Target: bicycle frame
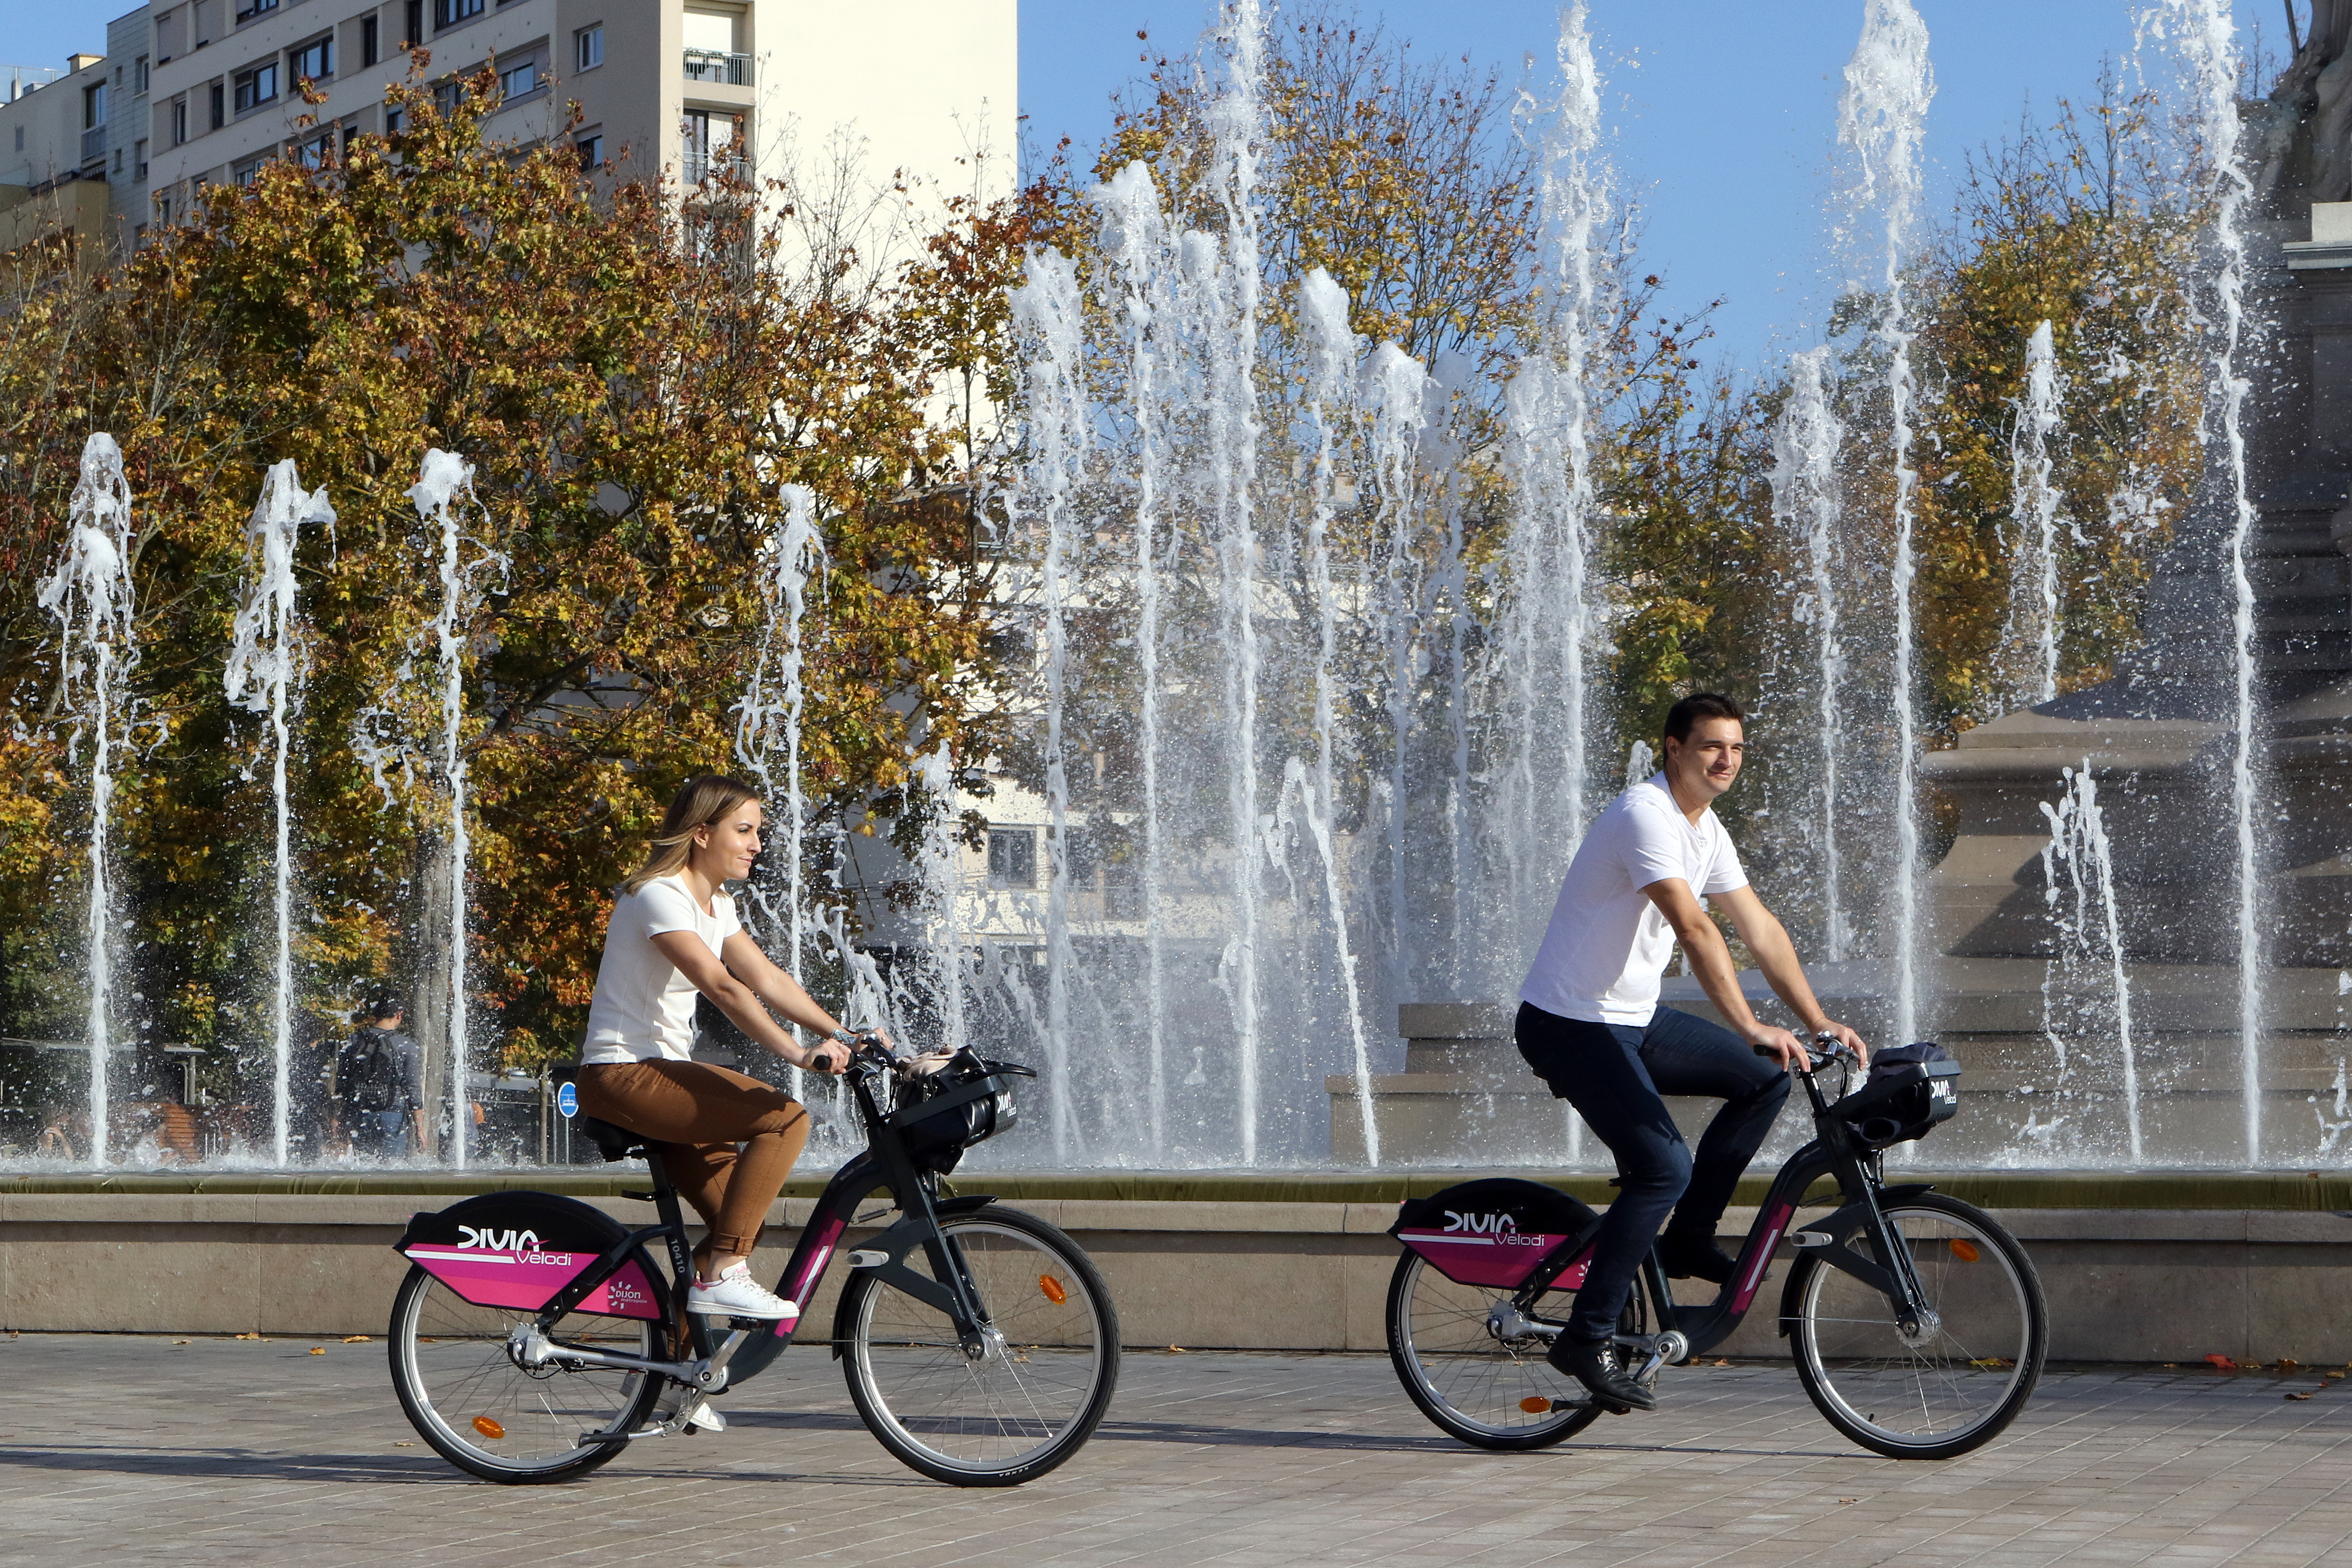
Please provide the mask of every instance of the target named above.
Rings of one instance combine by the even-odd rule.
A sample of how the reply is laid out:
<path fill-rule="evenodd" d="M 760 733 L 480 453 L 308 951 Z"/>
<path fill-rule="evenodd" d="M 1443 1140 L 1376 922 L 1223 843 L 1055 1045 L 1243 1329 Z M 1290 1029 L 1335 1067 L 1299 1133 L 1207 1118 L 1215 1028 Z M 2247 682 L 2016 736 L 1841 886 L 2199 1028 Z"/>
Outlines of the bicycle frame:
<path fill-rule="evenodd" d="M 518 1360 L 531 1366 L 561 1362 L 642 1370 L 711 1393 L 757 1373 L 793 1342 L 807 1312 L 767 1323 L 740 1320 L 714 1351 L 706 1317 L 685 1310 L 694 1268 L 678 1197 L 657 1160 L 649 1160 L 652 1191 L 623 1194 L 650 1200 L 656 1205 L 658 1223 L 629 1231 L 544 1303 L 510 1342 Z M 990 1326 L 961 1253 L 940 1230 L 940 1215 L 973 1211 L 995 1201 L 990 1194 L 939 1199 L 935 1178 L 918 1167 L 876 1099 L 875 1085 L 889 1068 L 862 1053 L 846 1078 L 868 1134 L 868 1149 L 839 1168 L 824 1190 L 788 1261 L 776 1293 L 795 1303 L 811 1303 L 859 1206 L 875 1193 L 887 1190 L 900 1218 L 851 1255 L 854 1267 L 870 1269 L 894 1289 L 948 1315 L 967 1354 L 981 1354 Z M 675 1334 L 682 1319 L 688 1357 L 670 1361 L 593 1349 L 551 1338 L 553 1325 L 627 1268 L 636 1250 L 657 1240 L 665 1245 L 671 1271 L 669 1311 L 664 1317 Z M 932 1266 L 929 1277 L 907 1267 L 906 1257 L 919 1243 Z M 838 1356 L 846 1327 L 837 1322 L 829 1341 Z"/>
<path fill-rule="evenodd" d="M 1922 1291 L 1906 1248 L 1895 1245 L 1882 1212 L 1883 1198 L 1929 1190 L 1926 1185 L 1888 1188 L 1882 1182 L 1880 1152 L 1863 1142 L 1822 1091 L 1811 1065 L 1791 1069 L 1804 1085 L 1812 1106 L 1816 1138 L 1792 1154 L 1776 1174 L 1738 1256 L 1731 1279 L 1706 1306 L 1678 1306 L 1654 1247 L 1642 1260 L 1643 1278 L 1661 1319 L 1654 1334 L 1639 1337 L 1653 1352 L 1670 1334 L 1682 1339 L 1681 1354 L 1662 1357 L 1674 1362 L 1703 1353 L 1727 1340 L 1751 1309 L 1773 1254 L 1810 1187 L 1823 1175 L 1835 1176 L 1843 1201 L 1826 1233 L 1802 1232 L 1808 1250 L 1886 1296 L 1906 1332 L 1916 1331 L 1926 1314 Z M 1528 1325 L 1549 1334 L 1564 1325 L 1535 1311 L 1540 1299 L 1566 1276 L 1580 1286 L 1601 1222 L 1599 1216 L 1582 1231 L 1557 1245 L 1511 1297 L 1511 1306 Z M 1848 1213 L 1858 1210 L 1876 1258 L 1893 1260 L 1891 1268 L 1834 1243 Z M 1780 1330 L 1786 1335 L 1792 1304 L 1783 1299 Z"/>

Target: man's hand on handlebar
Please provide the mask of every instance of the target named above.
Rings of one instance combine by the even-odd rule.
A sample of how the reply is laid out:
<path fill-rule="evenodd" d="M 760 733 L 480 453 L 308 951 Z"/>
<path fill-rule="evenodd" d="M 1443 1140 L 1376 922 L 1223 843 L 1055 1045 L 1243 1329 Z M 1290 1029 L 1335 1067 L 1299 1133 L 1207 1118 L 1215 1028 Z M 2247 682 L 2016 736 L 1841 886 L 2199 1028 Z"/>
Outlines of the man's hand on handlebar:
<path fill-rule="evenodd" d="M 1849 1026 L 1823 1018 L 1820 1026 L 1814 1031 L 1817 1037 L 1825 1036 L 1835 1040 L 1853 1053 L 1857 1066 L 1866 1068 L 1869 1061 L 1869 1050 L 1862 1037 Z"/>
<path fill-rule="evenodd" d="M 1759 1024 L 1749 1035 L 1749 1043 L 1758 1055 L 1774 1058 L 1785 1070 L 1815 1066 L 1822 1052 L 1819 1045 L 1811 1047 L 1793 1032 Z M 1813 1034 L 1816 1042 L 1832 1042 L 1852 1052 L 1858 1067 L 1867 1067 L 1868 1054 L 1866 1044 L 1854 1030 L 1826 1018 Z"/>
<path fill-rule="evenodd" d="M 1787 1029 L 1757 1024 L 1748 1033 L 1748 1042 L 1757 1054 L 1773 1058 L 1786 1070 L 1811 1065 L 1804 1044 L 1796 1034 Z"/>

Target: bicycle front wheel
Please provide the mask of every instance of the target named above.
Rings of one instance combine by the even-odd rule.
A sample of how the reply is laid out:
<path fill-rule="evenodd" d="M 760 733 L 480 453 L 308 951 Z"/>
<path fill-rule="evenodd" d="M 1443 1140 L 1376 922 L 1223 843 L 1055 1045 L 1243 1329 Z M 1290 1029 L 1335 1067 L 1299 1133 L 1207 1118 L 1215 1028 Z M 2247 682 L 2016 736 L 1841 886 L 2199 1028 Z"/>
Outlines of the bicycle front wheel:
<path fill-rule="evenodd" d="M 1809 1395 L 1832 1425 L 1863 1447 L 1896 1458 L 1941 1459 L 1971 1451 L 2006 1429 L 2031 1397 L 2046 1356 L 2048 1334 L 2043 1290 L 2022 1247 L 1984 1211 L 1944 1194 L 1928 1194 L 1889 1202 L 1884 1211 L 1889 1228 L 1908 1255 L 1930 1318 L 1906 1333 L 1885 1294 L 1807 1251 L 1800 1256 L 1791 1279 L 1798 1309 L 1790 1330 L 1798 1372 Z M 1874 1258 L 1865 1222 L 1856 1218 L 1832 1243 Z"/>
<path fill-rule="evenodd" d="M 988 1328 L 982 1355 L 967 1357 L 950 1317 L 860 1269 L 845 1284 L 842 1310 L 847 1331 L 842 1351 L 848 1390 L 861 1417 L 886 1448 L 909 1467 L 936 1479 L 961 1486 L 1013 1486 L 1050 1471 L 1082 1447 L 1102 1418 L 1116 1385 L 1120 1343 L 1117 1314 L 1097 1272 L 1084 1252 L 1056 1227 L 1024 1213 L 992 1208 L 940 1220 L 944 1244 L 960 1256 Z M 927 1249 L 916 1248 L 907 1258 L 908 1268 L 922 1272 L 933 1267 Z"/>
<path fill-rule="evenodd" d="M 1507 1289 L 1457 1284 L 1434 1268 L 1419 1254 L 1405 1250 L 1392 1277 L 1386 1312 L 1391 1361 L 1407 1394 L 1433 1424 L 1460 1441 L 1495 1450 L 1529 1450 L 1558 1443 L 1588 1426 L 1601 1413 L 1579 1382 L 1552 1369 L 1546 1359 L 1550 1342 L 1519 1321 Z"/>
<path fill-rule="evenodd" d="M 447 1460 L 485 1479 L 510 1484 L 536 1484 L 574 1478 L 606 1463 L 626 1445 L 622 1440 L 583 1445 L 584 1436 L 623 1434 L 641 1428 L 661 1394 L 662 1379 L 633 1371 L 583 1365 L 525 1368 L 509 1352 L 509 1335 L 531 1316 L 520 1309 L 481 1307 L 467 1302 L 422 1268 L 413 1266 L 395 1298 L 389 1335 L 390 1373 L 402 1406 L 419 1434 Z M 549 1330 L 550 1339 L 611 1353 L 655 1356 L 659 1325 L 622 1318 L 573 1312 Z M 641 1253 L 638 1261 L 647 1279 L 657 1278 Z"/>

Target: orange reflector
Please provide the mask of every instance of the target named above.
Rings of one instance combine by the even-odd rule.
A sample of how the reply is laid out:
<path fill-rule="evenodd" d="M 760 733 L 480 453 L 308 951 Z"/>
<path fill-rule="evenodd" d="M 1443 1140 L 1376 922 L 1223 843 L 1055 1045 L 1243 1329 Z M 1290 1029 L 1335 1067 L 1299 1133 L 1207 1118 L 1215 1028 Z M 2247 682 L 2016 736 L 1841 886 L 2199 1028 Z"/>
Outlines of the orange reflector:
<path fill-rule="evenodd" d="M 1066 1290 L 1058 1280 L 1049 1275 L 1040 1275 L 1038 1281 L 1040 1290 L 1049 1300 L 1057 1305 L 1064 1304 L 1067 1298 Z"/>
<path fill-rule="evenodd" d="M 1953 1238 L 1948 1243 L 1948 1247 L 1953 1256 L 1964 1262 L 1972 1263 L 1979 1260 L 1980 1251 L 1975 1244 L 1964 1238 Z"/>
<path fill-rule="evenodd" d="M 488 1416 L 476 1416 L 471 1423 L 474 1428 L 484 1436 L 493 1439 L 501 1439 L 507 1435 L 501 1424 Z"/>
<path fill-rule="evenodd" d="M 1528 1396 L 1519 1401 L 1519 1408 L 1525 1413 L 1532 1415 L 1549 1413 L 1552 1403 L 1547 1398 L 1540 1396 Z"/>

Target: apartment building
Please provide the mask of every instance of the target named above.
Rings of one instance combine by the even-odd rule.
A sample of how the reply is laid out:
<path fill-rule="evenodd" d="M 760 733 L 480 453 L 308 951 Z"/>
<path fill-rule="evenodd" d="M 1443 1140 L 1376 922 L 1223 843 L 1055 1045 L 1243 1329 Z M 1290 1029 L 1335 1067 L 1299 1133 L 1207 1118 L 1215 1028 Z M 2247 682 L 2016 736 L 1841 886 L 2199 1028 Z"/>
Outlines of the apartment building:
<path fill-rule="evenodd" d="M 903 170 L 942 189 L 993 195 L 1012 188 L 1017 108 L 1016 0 L 868 0 L 856 7 L 794 0 L 158 0 L 109 24 L 106 56 L 74 56 L 69 74 L 0 108 L 0 226 L 16 203 L 30 208 L 16 226 L 103 228 L 117 249 L 136 244 L 149 226 L 184 218 L 202 185 L 247 183 L 271 159 L 317 160 L 357 135 L 387 130 L 385 91 L 423 58 L 425 78 L 440 90 L 491 64 L 503 95 L 488 133 L 520 145 L 563 137 L 621 178 L 663 175 L 690 185 L 725 163 L 760 180 L 845 132 L 875 180 Z M 992 144 L 998 155 L 975 173 L 971 154 Z"/>

